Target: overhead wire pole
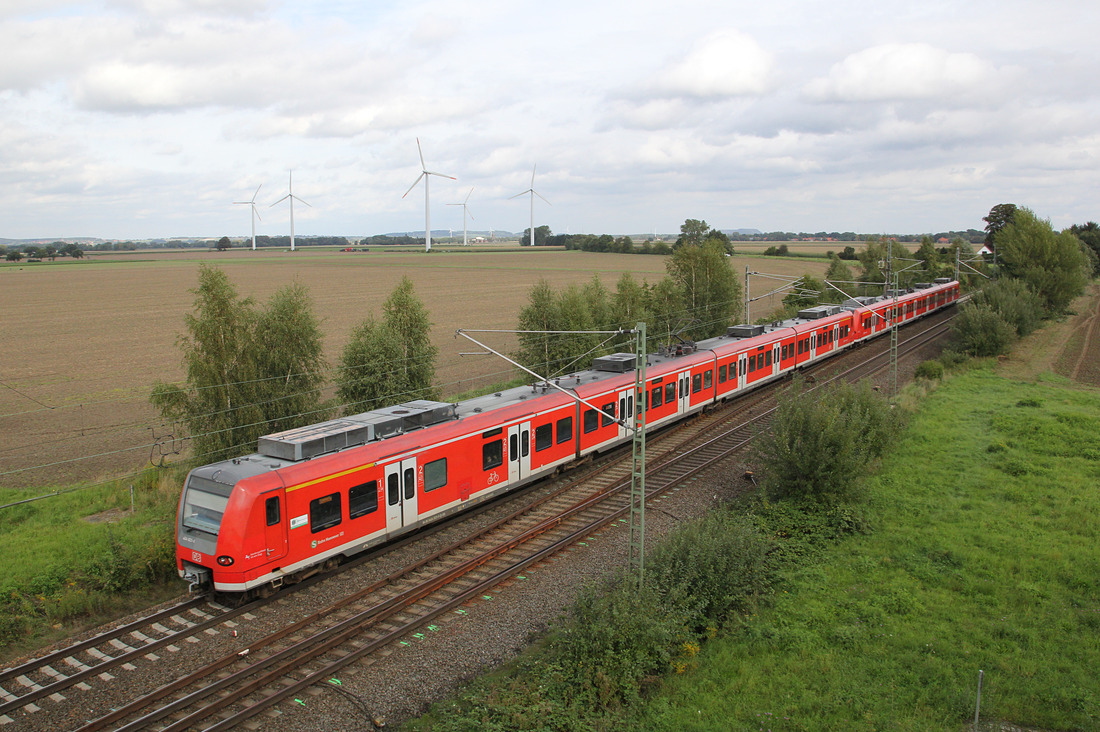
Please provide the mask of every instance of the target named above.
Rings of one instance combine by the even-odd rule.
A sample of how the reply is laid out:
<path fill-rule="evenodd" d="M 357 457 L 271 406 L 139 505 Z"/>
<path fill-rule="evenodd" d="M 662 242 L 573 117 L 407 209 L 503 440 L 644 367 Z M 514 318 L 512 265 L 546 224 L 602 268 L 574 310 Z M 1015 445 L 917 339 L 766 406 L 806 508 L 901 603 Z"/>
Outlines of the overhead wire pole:
<path fill-rule="evenodd" d="M 645 378 L 647 361 L 646 346 L 646 327 L 644 322 L 639 322 L 634 330 L 602 331 L 529 331 L 507 330 L 474 330 L 458 329 L 456 333 L 484 349 L 483 353 L 460 353 L 460 355 L 496 355 L 556 390 L 610 418 L 632 433 L 632 464 L 630 505 L 629 570 L 637 575 L 640 588 L 644 575 L 645 511 Z M 586 333 L 616 335 L 635 333 L 635 350 L 634 427 L 630 426 L 623 414 L 615 415 L 584 399 L 470 336 L 470 332 L 478 333 L 545 334 L 565 334 Z"/>

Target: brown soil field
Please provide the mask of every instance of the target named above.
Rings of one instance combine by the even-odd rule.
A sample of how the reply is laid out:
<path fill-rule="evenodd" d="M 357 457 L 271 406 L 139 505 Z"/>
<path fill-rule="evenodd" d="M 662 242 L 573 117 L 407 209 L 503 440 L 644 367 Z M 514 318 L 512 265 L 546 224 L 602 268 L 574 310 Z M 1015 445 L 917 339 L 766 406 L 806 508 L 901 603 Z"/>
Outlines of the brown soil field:
<path fill-rule="evenodd" d="M 1100 386 L 1100 284 L 1092 283 L 1084 294 L 1073 302 L 1070 308 L 1071 315 L 1061 320 L 1047 323 L 1023 341 L 1023 347 L 1015 347 L 1009 355 L 999 357 L 998 371 L 1009 378 L 1035 380 L 1045 373 L 1055 373 L 1087 386 Z"/>
<path fill-rule="evenodd" d="M 309 287 L 325 336 L 325 350 L 330 364 L 336 363 L 352 329 L 370 313 L 375 313 L 403 275 L 409 275 L 433 319 L 433 341 L 441 349 L 436 377 L 448 395 L 510 378 L 509 365 L 493 357 L 459 357 L 473 345 L 453 336 L 457 329 L 511 329 L 534 281 L 543 276 L 556 287 L 587 281 L 598 274 L 610 290 L 624 271 L 653 283 L 664 277 L 665 257 L 517 249 L 494 251 L 345 253 L 334 251 L 199 251 L 114 253 L 82 260 L 0 267 L 0 343 L 3 350 L 0 392 L 0 487 L 39 487 L 113 478 L 141 468 L 172 446 L 173 431 L 150 406 L 147 398 L 156 381 L 178 382 L 183 375 L 177 341 L 184 328 L 184 315 L 192 310 L 198 267 L 203 262 L 221 267 L 242 295 L 264 301 L 279 288 L 297 280 Z M 742 275 L 745 267 L 779 275 L 823 274 L 823 262 L 737 257 L 730 263 Z M 753 314 L 766 312 L 778 303 L 779 296 L 752 305 Z M 508 349 L 510 337 L 499 334 L 490 343 Z M 753 293 L 772 288 L 753 282 Z"/>

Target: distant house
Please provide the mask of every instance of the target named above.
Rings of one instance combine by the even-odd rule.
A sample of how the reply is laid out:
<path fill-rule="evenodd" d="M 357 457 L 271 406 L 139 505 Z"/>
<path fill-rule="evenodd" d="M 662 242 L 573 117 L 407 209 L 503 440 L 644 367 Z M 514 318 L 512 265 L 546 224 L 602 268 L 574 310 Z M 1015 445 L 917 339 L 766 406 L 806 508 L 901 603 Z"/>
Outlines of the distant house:
<path fill-rule="evenodd" d="M 982 244 L 984 245 L 978 250 L 977 254 L 981 256 L 989 255 L 993 255 L 994 251 L 987 245 Z"/>

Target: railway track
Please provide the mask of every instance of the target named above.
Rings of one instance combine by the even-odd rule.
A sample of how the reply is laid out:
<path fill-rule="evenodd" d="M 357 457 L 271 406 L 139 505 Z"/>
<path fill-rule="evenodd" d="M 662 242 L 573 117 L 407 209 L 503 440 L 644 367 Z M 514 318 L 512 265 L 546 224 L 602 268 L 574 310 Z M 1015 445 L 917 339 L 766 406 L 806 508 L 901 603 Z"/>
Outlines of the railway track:
<path fill-rule="evenodd" d="M 83 725 L 79 730 L 118 729 L 228 729 L 310 686 L 324 683 L 342 668 L 368 658 L 450 612 L 462 612 L 463 605 L 575 543 L 626 520 L 630 469 L 629 450 L 618 450 L 618 458 L 580 468 L 580 475 L 479 531 L 269 635 L 249 639 L 238 648 Z M 65 701 L 57 689 L 82 684 L 112 669 L 159 661 L 155 650 L 235 626 L 234 617 L 251 614 L 264 600 L 235 609 L 204 605 L 196 598 L 140 621 L 150 626 L 184 612 L 199 613 L 207 618 L 156 638 L 125 626 L 85 642 L 89 650 L 107 644 L 120 652 L 81 669 L 67 659 L 88 651 L 74 646 L 36 660 L 37 668 L 21 667 L 0 672 L 0 685 L 15 681 L 30 691 L 4 701 L 0 715 L 46 698 Z M 752 439 L 754 421 L 768 420 L 778 383 L 736 399 L 728 407 L 688 421 L 650 438 L 647 495 L 654 498 L 743 448 Z M 812 373 L 837 372 L 827 380 L 860 378 L 880 366 L 890 350 L 879 338 L 853 353 L 846 352 L 819 364 Z M 929 318 L 919 333 L 908 329 L 899 350 L 913 350 L 941 333 L 946 325 Z M 62 661 L 77 670 L 67 675 L 49 673 Z M 126 636 L 142 643 L 125 651 L 117 647 Z M 39 683 L 31 674 L 63 684 Z M 287 602 L 283 593 L 265 602 Z M 855 355 L 856 366 L 844 366 Z"/>

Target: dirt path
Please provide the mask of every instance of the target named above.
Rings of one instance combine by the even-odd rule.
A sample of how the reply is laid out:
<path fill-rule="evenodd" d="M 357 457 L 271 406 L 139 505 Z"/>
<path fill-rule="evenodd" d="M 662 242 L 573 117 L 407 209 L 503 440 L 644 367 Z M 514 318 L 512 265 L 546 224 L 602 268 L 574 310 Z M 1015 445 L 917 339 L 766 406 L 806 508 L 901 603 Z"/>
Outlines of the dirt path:
<path fill-rule="evenodd" d="M 1033 380 L 1046 372 L 1053 372 L 1089 386 L 1100 386 L 1100 326 L 1100 284 L 1092 283 L 1080 298 L 1074 301 L 1070 309 L 1076 314 L 1059 321 L 1049 322 L 1014 347 L 1010 355 L 1001 357 L 998 371 L 1009 378 Z"/>
<path fill-rule="evenodd" d="M 1081 314 L 1076 318 L 1077 322 L 1056 367 L 1057 372 L 1081 383 L 1100 386 L 1100 334 L 1095 327 L 1100 319 L 1100 285 L 1093 284 L 1087 296 L 1092 298 L 1087 308 L 1083 308 Z"/>

